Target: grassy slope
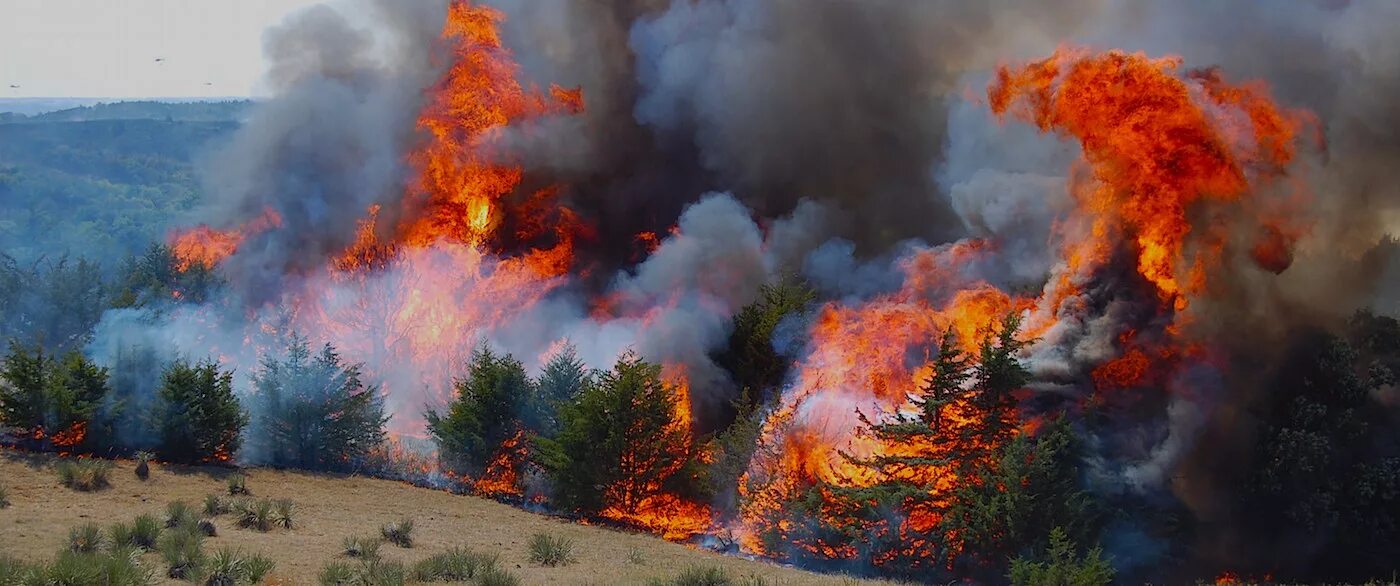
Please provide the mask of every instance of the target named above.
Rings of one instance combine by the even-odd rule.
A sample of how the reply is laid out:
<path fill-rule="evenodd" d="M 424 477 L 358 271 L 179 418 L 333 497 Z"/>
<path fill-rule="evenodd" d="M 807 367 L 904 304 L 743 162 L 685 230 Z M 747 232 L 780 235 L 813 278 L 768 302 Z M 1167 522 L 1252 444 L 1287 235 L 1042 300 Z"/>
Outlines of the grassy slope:
<path fill-rule="evenodd" d="M 821 575 L 696 549 L 649 536 L 569 523 L 487 500 L 414 487 L 393 481 L 257 469 L 248 471 L 249 487 L 256 497 L 290 498 L 297 504 L 296 529 L 263 534 L 234 528 L 226 516 L 215 520 L 220 536 L 206 542 L 209 551 L 225 545 L 263 553 L 276 560 L 276 584 L 314 584 L 322 565 L 338 556 L 342 539 L 350 535 L 377 535 L 380 525 L 407 516 L 416 520 L 414 549 L 404 550 L 386 544 L 381 550 L 389 557 L 410 563 L 456 544 L 501 555 L 503 566 L 521 577 L 525 584 L 641 584 L 654 577 L 669 577 L 695 564 L 724 566 L 733 576 L 762 575 L 769 584 L 863 584 L 850 578 Z M 144 513 L 160 516 L 167 502 L 181 498 L 199 508 L 206 493 L 225 491 L 224 470 L 153 467 L 151 479 L 145 483 L 135 479 L 132 462 L 117 462 L 111 488 L 95 493 L 81 493 L 62 487 L 52 469 L 53 458 L 0 449 L 0 484 L 9 489 L 10 508 L 0 509 L 0 552 L 35 561 L 49 559 L 65 542 L 69 527 L 89 521 L 105 525 Z M 527 541 L 537 531 L 573 538 L 577 563 L 559 568 L 538 567 L 528 561 Z M 641 552 L 642 564 L 629 562 L 632 549 Z M 155 555 L 148 555 L 151 564 L 163 569 Z"/>

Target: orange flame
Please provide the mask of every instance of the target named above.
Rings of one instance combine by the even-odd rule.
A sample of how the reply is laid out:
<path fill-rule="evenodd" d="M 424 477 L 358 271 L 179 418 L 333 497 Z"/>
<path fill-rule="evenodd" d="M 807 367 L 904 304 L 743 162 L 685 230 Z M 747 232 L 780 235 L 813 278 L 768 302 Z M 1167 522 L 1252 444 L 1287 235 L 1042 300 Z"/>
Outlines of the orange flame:
<path fill-rule="evenodd" d="M 168 242 L 176 261 L 176 271 L 185 272 L 196 265 L 212 268 L 237 251 L 240 245 L 250 236 L 281 225 L 281 217 L 273 209 L 266 209 L 261 216 L 234 229 L 220 231 L 203 224 L 193 228 L 172 233 Z"/>

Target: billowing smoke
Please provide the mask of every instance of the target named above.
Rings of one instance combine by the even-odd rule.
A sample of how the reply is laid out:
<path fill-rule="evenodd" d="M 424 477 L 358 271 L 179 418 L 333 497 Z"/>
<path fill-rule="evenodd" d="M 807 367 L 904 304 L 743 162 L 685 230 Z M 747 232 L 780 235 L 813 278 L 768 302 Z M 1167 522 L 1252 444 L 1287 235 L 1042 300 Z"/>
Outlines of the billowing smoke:
<path fill-rule="evenodd" d="M 446 172 L 413 159 L 425 143 L 445 136 L 419 120 L 455 56 L 442 32 L 447 1 L 358 0 L 309 9 L 266 33 L 272 95 L 230 142 L 203 164 L 208 203 L 193 220 L 224 231 L 267 216 L 270 224 L 247 235 L 217 269 L 229 284 L 225 295 L 206 304 L 108 312 L 89 352 L 110 365 L 126 347 L 148 347 L 160 357 L 211 355 L 238 369 L 243 386 L 263 354 L 294 332 L 335 345 L 383 386 L 395 431 L 420 433 L 422 407 L 440 405 L 473 348 L 487 342 L 536 368 L 567 341 L 590 367 L 603 368 L 631 349 L 686 381 L 698 420 L 723 411 L 740 391 L 713 357 L 731 335 L 731 318 L 780 275 L 802 275 L 818 293 L 828 325 L 896 345 L 838 366 L 840 384 L 815 376 L 817 368 L 846 358 L 788 321 L 774 343 L 808 345 L 784 391 L 797 419 L 840 409 L 838 423 L 891 397 L 862 387 L 866 368 L 909 380 L 934 333 L 953 329 L 972 338 L 985 315 L 1018 311 L 1037 338 L 1024 353 L 1035 407 L 1078 412 L 1137 358 L 1149 365 L 1089 429 L 1089 486 L 1123 502 L 1176 500 L 1204 523 L 1229 522 L 1228 497 L 1211 472 L 1254 455 L 1217 447 L 1253 441 L 1243 411 L 1262 394 L 1298 331 L 1337 327 L 1359 307 L 1390 307 L 1397 280 L 1387 241 L 1400 210 L 1400 41 L 1392 34 L 1400 9 L 1388 0 L 1288 4 L 1088 0 L 1032 6 L 1013 1 L 773 0 L 498 1 L 501 37 L 529 91 L 579 87 L 583 110 L 517 108 L 483 135 L 472 135 L 454 164 L 515 166 L 521 175 L 501 201 L 516 204 L 546 193 L 587 228 L 559 238 L 573 254 L 561 271 L 538 269 L 542 251 L 517 242 L 395 242 L 425 211 L 404 195 L 416 173 Z M 1228 80 L 1262 79 L 1279 105 L 1309 112 L 1286 170 L 1241 170 L 1260 207 L 1203 204 L 1188 217 L 1185 255 L 1218 244 L 1208 288 L 1163 295 L 1141 268 L 1122 225 L 1100 226 L 1079 190 L 1097 181 L 1083 135 L 988 111 L 996 66 L 1046 57 L 1062 43 L 1182 56 L 1181 70 L 1219 66 Z M 1111 550 L 1124 569 L 1163 563 L 1171 548 L 1130 520 L 1111 529 L 1122 538 Z M 1249 247 L 1284 237 L 1264 230 L 1278 209 L 1309 221 L 1285 256 L 1262 264 Z M 1239 105 L 1210 97 L 1209 75 L 1182 84 L 1212 125 L 1245 127 Z M 398 245 L 366 267 L 337 268 L 337 258 L 368 241 Z M 889 330 L 869 334 L 854 314 L 872 308 L 888 318 Z M 1266 142 L 1256 127 L 1218 150 L 1246 150 Z M 1090 238 L 1114 244 L 1101 250 L 1070 246 Z M 930 318 L 918 312 L 953 306 L 966 310 Z"/>

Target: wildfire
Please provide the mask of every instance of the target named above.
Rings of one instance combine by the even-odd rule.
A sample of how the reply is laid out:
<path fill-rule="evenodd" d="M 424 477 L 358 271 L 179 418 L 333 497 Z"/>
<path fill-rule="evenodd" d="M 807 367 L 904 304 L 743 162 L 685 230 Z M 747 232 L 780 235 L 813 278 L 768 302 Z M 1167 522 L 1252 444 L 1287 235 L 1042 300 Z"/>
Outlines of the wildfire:
<path fill-rule="evenodd" d="M 212 268 L 237 251 L 240 245 L 250 236 L 281 225 L 281 216 L 269 208 L 259 217 L 230 230 L 217 230 L 203 224 L 190 229 L 173 232 L 169 238 L 169 245 L 176 260 L 176 270 L 184 272 L 197 265 Z"/>
<path fill-rule="evenodd" d="M 480 495 L 492 497 L 521 497 L 524 493 L 521 481 L 522 468 L 529 457 L 529 449 L 525 441 L 525 430 L 519 430 L 499 447 L 497 453 L 488 464 L 483 474 L 473 485 L 475 492 Z"/>
<path fill-rule="evenodd" d="M 1105 244 L 1123 237 L 1136 246 L 1137 272 L 1154 285 L 1162 302 L 1177 311 L 1185 310 L 1190 296 L 1204 291 L 1207 274 L 1222 259 L 1227 225 L 1222 220 L 1194 226 L 1187 214 L 1200 202 L 1228 202 L 1270 207 L 1256 197 L 1258 184 L 1280 176 L 1297 156 L 1296 137 L 1309 118 L 1305 114 L 1281 110 L 1271 102 L 1263 84 L 1229 85 L 1213 69 L 1179 75 L 1180 57 L 1153 58 L 1115 51 L 1094 55 L 1082 50 L 1060 49 L 1048 59 L 1017 68 L 1001 67 L 988 91 L 990 107 L 999 116 L 1011 115 L 1033 123 L 1043 131 L 1071 135 L 1081 143 L 1088 177 L 1077 177 L 1070 186 L 1081 216 L 1088 219 L 1090 237 L 1067 241 L 1065 257 L 1071 266 L 1103 264 L 1114 246 Z M 1307 228 L 1286 223 L 1282 214 L 1261 215 L 1263 238 L 1253 254 L 1263 267 L 1277 273 L 1286 267 L 1295 241 Z"/>

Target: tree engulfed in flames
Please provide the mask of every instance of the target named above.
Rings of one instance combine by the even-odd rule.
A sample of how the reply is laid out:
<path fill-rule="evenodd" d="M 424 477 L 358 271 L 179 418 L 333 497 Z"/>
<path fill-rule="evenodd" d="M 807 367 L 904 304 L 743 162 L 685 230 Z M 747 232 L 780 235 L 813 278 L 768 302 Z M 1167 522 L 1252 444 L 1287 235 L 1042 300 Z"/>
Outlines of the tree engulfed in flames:
<path fill-rule="evenodd" d="M 275 211 L 268 209 L 260 217 L 231 230 L 217 230 L 203 224 L 187 230 L 176 231 L 170 235 L 169 244 L 175 263 L 175 269 L 184 273 L 197 265 L 211 268 L 236 252 L 241 244 L 249 237 L 281 225 L 281 217 Z"/>
<path fill-rule="evenodd" d="M 783 509 L 809 489 L 822 494 L 821 521 L 834 526 L 859 503 L 841 502 L 837 490 L 891 481 L 911 481 L 928 489 L 931 504 L 948 498 L 961 480 L 955 471 L 923 466 L 920 478 L 893 478 L 854 463 L 860 459 L 911 452 L 937 461 L 936 447 L 874 441 L 860 412 L 895 414 L 911 410 L 910 395 L 925 385 L 937 352 L 928 345 L 952 331 L 965 351 L 979 347 L 998 318 L 1011 312 L 1026 315 L 1023 338 L 1032 341 L 1064 319 L 1086 310 L 1084 303 L 1067 303 L 1086 294 L 1082 287 L 1112 263 L 1115 254 L 1127 252 L 1164 318 L 1152 339 L 1169 339 L 1159 347 L 1130 330 L 1120 333 L 1120 354 L 1091 373 L 1099 389 L 1131 387 L 1165 379 L 1181 360 L 1198 352 L 1180 337 L 1180 324 L 1192 297 L 1209 294 L 1209 276 L 1221 266 L 1235 221 L 1253 221 L 1257 242 L 1249 253 L 1262 268 L 1278 273 L 1287 267 L 1295 241 L 1308 230 L 1288 213 L 1303 203 L 1303 195 L 1266 193 L 1297 159 L 1297 136 L 1310 120 L 1305 114 L 1279 110 L 1260 84 L 1228 85 L 1214 69 L 1179 75 L 1180 59 L 1062 49 L 1047 59 L 1017 68 L 1002 67 L 988 90 L 989 104 L 997 116 L 1011 115 L 1080 142 L 1084 160 L 1072 170 L 1069 188 L 1077 207 L 1056 226 L 1062 262 L 1037 298 L 1016 298 L 970 275 L 979 256 L 995 253 L 993 244 L 969 241 L 918 252 L 904 263 L 904 285 L 898 292 L 855 305 L 829 303 L 814 322 L 806 355 L 798 364 L 795 381 L 764 425 L 759 448 L 739 486 L 743 498 L 738 536 L 746 551 L 782 557 L 796 551 L 827 558 L 852 558 L 859 553 L 852 544 L 800 539 Z M 904 523 L 875 530 L 929 532 L 940 520 L 932 510 L 904 510 Z M 972 420 L 980 416 L 966 404 L 948 415 Z M 939 546 L 956 548 L 957 537 L 949 534 Z M 932 552 L 933 543 L 910 546 Z"/>

